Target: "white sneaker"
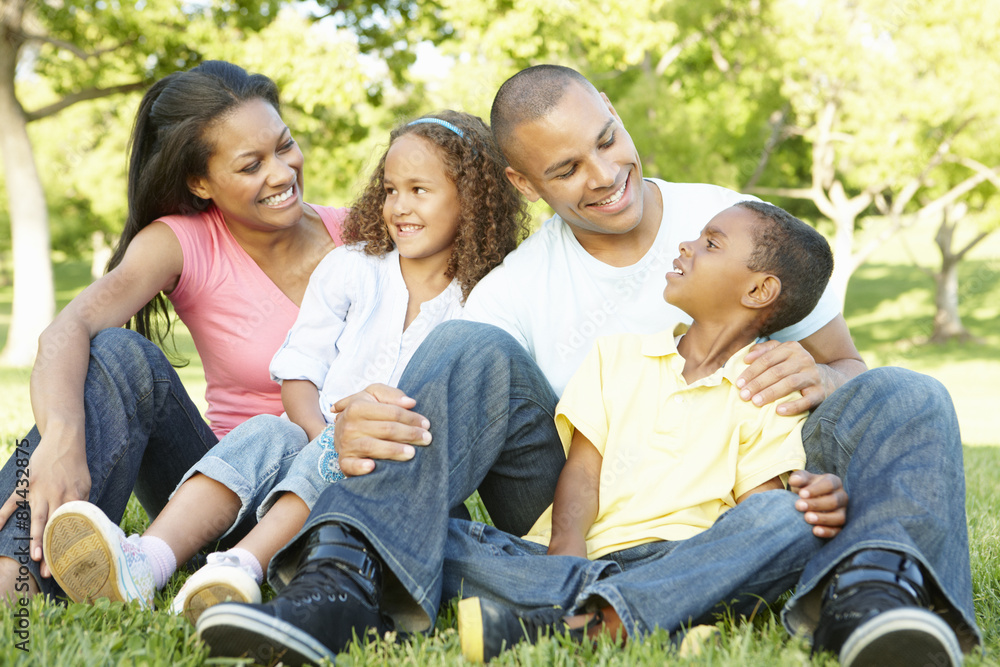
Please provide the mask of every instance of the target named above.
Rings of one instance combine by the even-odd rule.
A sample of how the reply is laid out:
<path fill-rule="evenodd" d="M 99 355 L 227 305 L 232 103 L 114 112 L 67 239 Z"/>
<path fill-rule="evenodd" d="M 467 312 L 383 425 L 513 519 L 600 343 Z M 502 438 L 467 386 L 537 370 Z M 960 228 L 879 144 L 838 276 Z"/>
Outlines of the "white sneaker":
<path fill-rule="evenodd" d="M 238 558 L 225 552 L 216 552 L 208 555 L 206 564 L 188 578 L 175 597 L 171 606 L 172 613 L 185 616 L 192 624 L 196 623 L 203 611 L 213 605 L 228 601 L 252 603 L 261 603 L 260 588 L 250 568 L 241 565 Z"/>
<path fill-rule="evenodd" d="M 138 544 L 139 535 L 129 537 L 96 506 L 86 501 L 71 501 L 60 506 L 50 517 L 44 531 L 43 542 L 44 558 L 59 585 L 74 602 L 88 602 L 100 598 L 124 602 L 137 600 L 146 608 L 152 608 L 155 589 L 152 568 Z"/>

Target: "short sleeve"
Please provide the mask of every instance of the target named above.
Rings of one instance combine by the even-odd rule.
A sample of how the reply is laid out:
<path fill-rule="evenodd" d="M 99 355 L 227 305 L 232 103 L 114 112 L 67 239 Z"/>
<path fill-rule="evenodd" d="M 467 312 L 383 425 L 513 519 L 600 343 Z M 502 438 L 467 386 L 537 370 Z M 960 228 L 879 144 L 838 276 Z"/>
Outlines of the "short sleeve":
<path fill-rule="evenodd" d="M 609 426 L 604 396 L 603 378 L 605 365 L 603 358 L 601 342 L 599 340 L 591 349 L 567 386 L 556 408 L 555 416 L 557 429 L 565 451 L 568 452 L 574 431 L 579 430 L 603 456 L 606 447 L 609 431 Z"/>
<path fill-rule="evenodd" d="M 801 431 L 807 415 L 803 414 L 787 416 L 777 414 L 775 402 L 761 408 L 757 419 L 740 427 L 740 438 L 733 497 L 738 498 L 746 492 L 775 477 L 805 467 L 805 456 L 801 435 Z M 796 391 L 787 400 L 792 400 L 799 395 Z"/>
<path fill-rule="evenodd" d="M 331 365 L 337 356 L 337 341 L 344 329 L 354 290 L 354 280 L 358 272 L 352 269 L 351 253 L 343 246 L 331 251 L 317 266 L 310 278 L 297 319 L 270 363 L 270 373 L 273 380 L 309 380 L 321 390 Z"/>

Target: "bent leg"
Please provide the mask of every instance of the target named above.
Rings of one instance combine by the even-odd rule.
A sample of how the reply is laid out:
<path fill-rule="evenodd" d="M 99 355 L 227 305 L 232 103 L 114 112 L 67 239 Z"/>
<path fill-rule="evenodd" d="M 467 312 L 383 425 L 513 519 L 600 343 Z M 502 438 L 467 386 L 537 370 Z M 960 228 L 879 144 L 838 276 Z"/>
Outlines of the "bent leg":
<path fill-rule="evenodd" d="M 614 559 L 620 562 L 623 571 L 584 587 L 574 602 L 573 609 L 588 612 L 609 604 L 616 611 L 629 637 L 640 637 L 658 628 L 673 632 L 691 624 L 714 623 L 710 616 L 728 610 L 746 616 L 760 600 L 771 603 L 793 586 L 806 563 L 822 546 L 822 540 L 812 535 L 811 528 L 794 507 L 795 496 L 788 491 L 769 491 L 753 495 L 721 516 L 709 530 L 683 541 L 641 545 L 615 554 Z"/>
<path fill-rule="evenodd" d="M 137 333 L 123 329 L 108 329 L 98 333 L 91 343 L 91 355 L 84 387 L 84 400 L 87 458 L 91 479 L 89 501 L 98 506 L 112 521 L 120 522 L 133 488 L 151 517 L 156 515 L 184 472 L 218 441 L 187 394 L 176 373 L 160 349 Z M 9 521 L 0 531 L 0 555 L 14 557 L 19 539 L 25 531 L 19 528 L 16 521 Z M 12 457 L 0 473 L 0 493 L 7 497 L 14 489 L 16 466 Z M 31 560 L 28 566 L 43 592 L 53 595 L 62 594 L 54 580 L 41 578 L 38 563 Z M 33 450 L 39 440 L 37 429 L 32 429 L 23 448 Z M 148 482 L 137 487 L 141 468 Z"/>
<path fill-rule="evenodd" d="M 839 474 L 849 495 L 848 520 L 842 532 L 822 549 L 803 572 L 796 595 L 782 614 L 789 631 L 810 634 L 819 617 L 819 585 L 838 563 L 860 550 L 874 548 L 903 552 L 920 562 L 936 589 L 936 606 L 949 610 L 945 617 L 954 628 L 965 651 L 981 641 L 974 615 L 965 506 L 965 487 L 962 449 L 957 420 L 948 391 L 933 378 L 899 368 L 879 368 L 866 372 L 842 386 L 816 409 L 802 429 L 810 469 Z"/>
<path fill-rule="evenodd" d="M 452 518 L 450 522 L 444 563 L 442 599 L 478 597 L 486 597 L 522 612 L 555 605 L 569 611 L 581 590 L 602 578 L 622 571 L 617 564 L 609 560 L 592 560 L 569 556 L 548 556 L 546 547 L 508 534 L 485 524 Z"/>
<path fill-rule="evenodd" d="M 398 386 L 417 401 L 416 409 L 429 419 L 434 440 L 428 447 L 417 447 L 415 457 L 408 462 L 379 461 L 373 473 L 340 481 L 323 491 L 298 539 L 273 558 L 268 578 L 279 588 L 293 574 L 303 542 L 300 538 L 320 523 L 339 522 L 360 530 L 388 569 L 385 607 L 403 629 L 424 629 L 431 626 L 441 597 L 441 572 L 447 535 L 449 511 L 457 507 L 485 481 L 481 494 L 497 526 L 512 533 L 523 534 L 551 501 L 565 457 L 552 419 L 556 399 L 549 383 L 525 350 L 505 332 L 493 326 L 452 320 L 437 327 L 417 350 Z"/>

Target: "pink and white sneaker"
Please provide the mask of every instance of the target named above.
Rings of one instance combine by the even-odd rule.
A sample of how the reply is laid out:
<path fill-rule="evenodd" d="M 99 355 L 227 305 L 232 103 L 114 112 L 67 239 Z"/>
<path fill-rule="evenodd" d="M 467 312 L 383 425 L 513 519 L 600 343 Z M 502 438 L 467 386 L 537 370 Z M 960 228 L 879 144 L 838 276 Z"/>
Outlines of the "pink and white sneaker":
<path fill-rule="evenodd" d="M 155 589 L 152 568 L 138 544 L 139 535 L 129 537 L 96 506 L 86 501 L 71 501 L 60 506 L 50 517 L 44 531 L 43 542 L 44 558 L 57 582 L 74 602 L 88 602 L 101 598 L 124 602 L 138 600 L 144 608 L 152 608 Z"/>
<path fill-rule="evenodd" d="M 192 624 L 196 623 L 203 611 L 219 603 L 231 601 L 235 602 L 260 603 L 262 599 L 259 586 L 249 567 L 242 566 L 238 558 L 226 552 L 216 552 L 208 555 L 206 564 L 188 578 L 175 597 L 171 606 L 172 613 L 185 616 Z"/>

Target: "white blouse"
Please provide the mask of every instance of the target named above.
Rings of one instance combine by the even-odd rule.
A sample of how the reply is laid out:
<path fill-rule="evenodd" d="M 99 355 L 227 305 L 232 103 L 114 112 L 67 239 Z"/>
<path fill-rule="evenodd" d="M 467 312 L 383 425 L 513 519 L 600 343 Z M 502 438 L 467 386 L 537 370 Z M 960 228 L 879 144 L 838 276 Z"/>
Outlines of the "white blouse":
<path fill-rule="evenodd" d="M 365 254 L 359 244 L 335 248 L 321 261 L 312 274 L 297 319 L 270 364 L 270 373 L 273 380 L 310 380 L 320 389 L 320 406 L 329 424 L 336 420 L 331 408 L 336 401 L 360 391 L 372 383 L 382 383 L 395 386 L 416 349 L 434 327 L 441 322 L 459 317 L 462 311 L 461 289 L 454 280 L 435 298 L 422 303 L 418 317 L 403 331 L 409 296 L 400 269 L 398 252 L 394 249 L 382 258 Z"/>

